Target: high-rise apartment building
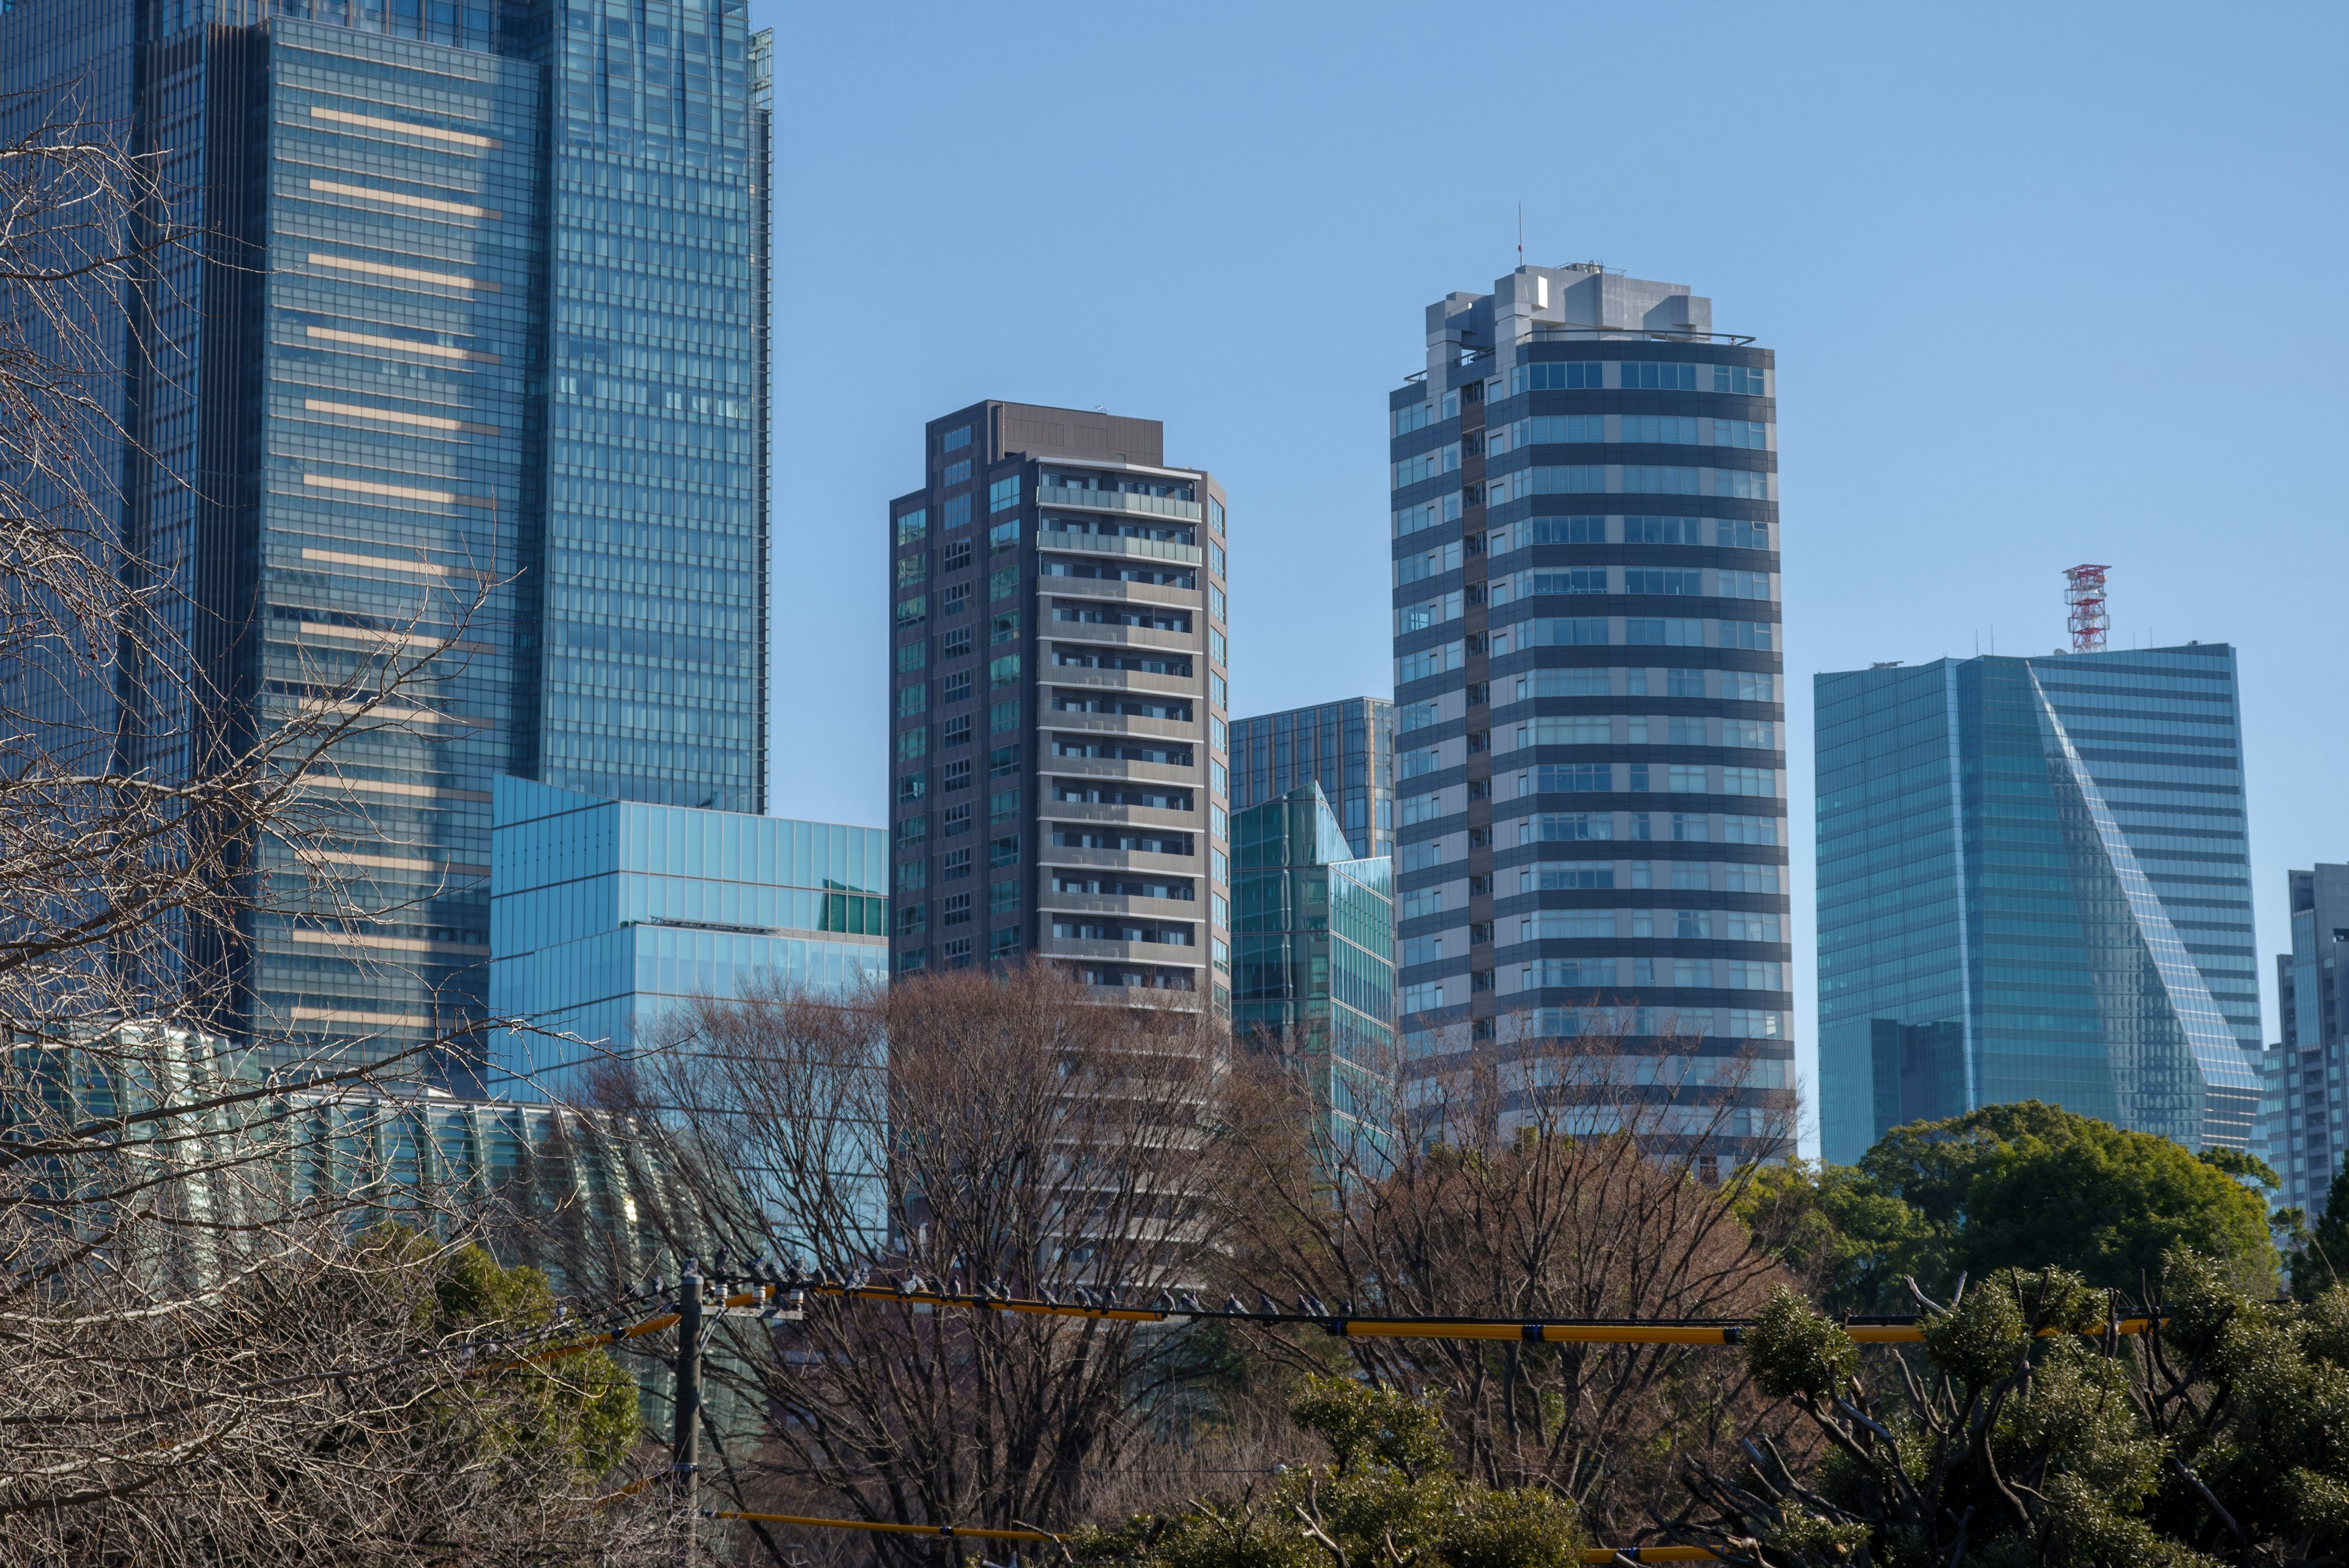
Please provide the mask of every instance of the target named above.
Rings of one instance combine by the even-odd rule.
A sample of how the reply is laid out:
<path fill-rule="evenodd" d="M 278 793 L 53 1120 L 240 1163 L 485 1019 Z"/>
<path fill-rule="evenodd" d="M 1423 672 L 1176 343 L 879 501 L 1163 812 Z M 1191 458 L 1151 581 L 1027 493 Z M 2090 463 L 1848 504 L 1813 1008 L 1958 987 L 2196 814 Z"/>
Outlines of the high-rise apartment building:
<path fill-rule="evenodd" d="M 2154 649 L 1953 659 L 1816 676 L 1820 1104 L 1824 1157 L 1848 1164 L 1891 1127 L 2033 1098 L 2197 1147 L 2245 1147 L 2252 1136 L 2261 1044 L 2234 652 L 2222 643 Z"/>
<path fill-rule="evenodd" d="M 1394 713 L 1392 701 L 1361 697 L 1232 721 L 1233 811 L 1244 810 L 1281 798 L 1308 784 L 1318 784 L 1358 859 L 1393 854 L 1393 800 Z"/>
<path fill-rule="evenodd" d="M 1407 1071 L 1439 1074 L 1458 1052 L 1597 1030 L 1619 1036 L 1624 1053 L 1700 1058 L 1681 1081 L 1727 1085 L 1723 1127 L 1733 1137 L 1765 1133 L 1768 1109 L 1792 1085 L 1773 353 L 1712 329 L 1710 303 L 1680 286 L 1629 278 L 1594 266 L 1521 267 L 1485 295 L 1453 294 L 1427 309 L 1427 367 L 1390 395 L 1396 668 L 1399 920 Z M 1705 1094 L 1683 1087 L 1665 1129 L 1703 1119 Z"/>
<path fill-rule="evenodd" d="M 1246 1043 L 1283 1053 L 1307 1076 L 1326 1146 L 1358 1161 L 1385 1151 L 1393 1120 L 1397 1064 L 1394 1035 L 1393 902 L 1391 862 L 1385 857 L 1358 857 L 1318 784 L 1309 782 L 1275 799 L 1233 812 L 1234 898 L 1237 907 L 1234 1033 Z"/>
<path fill-rule="evenodd" d="M 1228 1013 L 1230 979 L 1226 496 L 1206 471 L 1166 465 L 1158 421 L 988 400 L 926 425 L 925 485 L 889 504 L 894 877 L 894 973 L 1037 958 L 1061 962 L 1094 987 L 1189 993 Z"/>
<path fill-rule="evenodd" d="M 301 867 L 266 844 L 261 867 L 295 904 L 251 921 L 219 1006 L 227 1031 L 281 1041 L 280 1053 L 405 1047 L 484 1007 L 492 780 L 511 774 L 602 796 L 752 812 L 764 809 L 769 137 L 764 36 L 746 32 L 746 0 L 642 0 L 630 5 L 551 0 L 21 0 L 0 15 L 0 90 L 72 103 L 155 159 L 197 244 L 160 253 L 123 338 L 120 535 L 179 589 L 172 613 L 217 714 L 160 713 L 170 682 L 80 695 L 130 766 L 172 774 L 186 754 L 151 754 L 147 736 L 251 732 L 387 648 L 448 644 L 390 727 L 352 738 L 336 755 L 360 806 L 335 824 L 374 920 L 357 928 L 300 903 Z"/>
<path fill-rule="evenodd" d="M 2349 1153 L 2349 1032 L 2343 1015 L 2344 982 L 2349 980 L 2349 866 L 2322 864 L 2287 873 L 2292 951 L 2275 956 L 2281 1040 L 2266 1052 L 2265 1156 L 2284 1182 L 2277 1202 L 2302 1208 L 2313 1220 L 2324 1210 L 2332 1179 Z"/>

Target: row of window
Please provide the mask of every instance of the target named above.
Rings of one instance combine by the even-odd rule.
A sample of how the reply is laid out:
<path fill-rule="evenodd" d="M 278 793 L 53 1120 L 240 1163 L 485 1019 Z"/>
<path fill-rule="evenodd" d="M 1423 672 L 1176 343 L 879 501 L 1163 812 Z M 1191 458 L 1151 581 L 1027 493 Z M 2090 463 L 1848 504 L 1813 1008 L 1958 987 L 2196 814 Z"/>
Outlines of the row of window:
<path fill-rule="evenodd" d="M 1636 841 L 1661 839 L 1682 842 L 1715 842 L 1775 846 L 1781 843 L 1782 818 L 1776 816 L 1702 813 L 1636 814 L 1628 814 L 1629 837 Z M 1617 813 L 1547 813 L 1517 820 L 1516 843 L 1610 841 L 1616 837 Z"/>
<path fill-rule="evenodd" d="M 937 969 L 956 969 L 968 967 L 973 961 L 974 938 L 962 938 L 942 941 L 936 950 Z M 992 931 L 988 950 L 988 962 L 1008 962 L 1019 957 L 1023 946 L 1020 929 L 1014 927 Z M 932 968 L 932 950 L 926 947 L 905 950 L 899 954 L 898 973 L 908 976 Z"/>
<path fill-rule="evenodd" d="M 1494 556 L 1534 545 L 1622 544 L 1674 545 L 1765 550 L 1771 548 L 1769 522 L 1740 519 L 1639 515 L 1614 516 L 1538 517 L 1488 531 L 1483 538 L 1485 553 Z"/>
<path fill-rule="evenodd" d="M 1487 587 L 1488 602 L 1495 607 L 1531 596 L 1610 593 L 1771 600 L 1771 573 L 1704 568 L 1590 567 L 1524 571 L 1492 581 Z"/>
<path fill-rule="evenodd" d="M 1566 466 L 1537 466 L 1491 478 L 1483 488 L 1483 500 L 1489 506 L 1542 494 L 1615 493 L 1701 496 L 1756 501 L 1771 500 L 1770 473 L 1754 470 L 1664 465 L 1591 464 Z"/>
<path fill-rule="evenodd" d="M 1769 450 L 1768 427 L 1764 422 L 1665 415 L 1589 415 L 1534 416 L 1489 430 L 1483 434 L 1483 452 L 1490 458 L 1529 446 L 1572 443 L 1711 445 L 1752 450 Z"/>
<path fill-rule="evenodd" d="M 1782 941 L 1782 916 L 1775 913 L 1713 909 L 1544 909 L 1519 919 L 1518 940 L 1650 939 L 1744 940 L 1775 943 Z"/>
<path fill-rule="evenodd" d="M 1467 653 L 1486 651 L 1496 658 L 1526 648 L 1609 645 L 1733 649 L 1767 652 L 1774 647 L 1775 623 L 1684 618 L 1591 617 L 1570 618 L 1538 618 L 1405 654 L 1395 660 L 1397 687 L 1463 668 Z"/>
<path fill-rule="evenodd" d="M 1735 395 L 1767 396 L 1764 370 L 1739 366 L 1633 361 L 1567 361 L 1515 366 L 1508 379 L 1511 396 L 1527 391 L 1616 389 L 1697 391 L 1701 389 Z"/>
<path fill-rule="evenodd" d="M 1520 966 L 1520 989 L 1613 988 L 1619 984 L 1640 988 L 1746 989 L 1783 992 L 1785 989 L 1785 964 L 1777 961 L 1626 958 L 1580 958 L 1546 961 Z"/>
<path fill-rule="evenodd" d="M 974 808 L 970 803 L 947 805 L 938 815 L 938 836 L 942 840 L 971 830 Z M 1016 788 L 994 792 L 989 798 L 988 825 L 992 826 L 1017 819 L 1020 813 L 1020 792 Z M 926 815 L 916 815 L 901 818 L 897 825 L 897 839 L 900 848 L 926 841 L 931 819 Z"/>
<path fill-rule="evenodd" d="M 1622 720 L 1623 739 L 1616 739 L 1616 720 L 1605 714 L 1537 718 L 1514 726 L 1515 747 L 1561 745 L 1630 745 L 1719 746 L 1774 750 L 1778 746 L 1777 726 L 1772 721 L 1733 718 L 1630 716 Z M 1709 727 L 1717 727 L 1718 740 L 1707 740 Z"/>
<path fill-rule="evenodd" d="M 941 631 L 936 637 L 937 659 L 941 661 L 970 654 L 974 644 L 975 627 L 966 626 Z M 992 615 L 988 624 L 990 647 L 1018 641 L 1021 618 L 1017 609 Z M 901 645 L 896 651 L 896 668 L 901 673 L 919 670 L 926 661 L 927 639 L 918 639 Z M 1018 676 L 1018 655 L 1009 657 L 1008 670 L 990 670 L 997 682 Z M 998 659 L 994 665 L 1003 666 L 1006 660 Z"/>
<path fill-rule="evenodd" d="M 1658 881 L 1654 862 L 1539 862 L 1518 868 L 1516 888 L 1518 893 L 1612 888 L 1621 886 L 1636 889 L 1668 887 L 1675 890 L 1716 891 L 1774 894 L 1782 892 L 1782 868 L 1775 865 L 1741 862 L 1663 861 L 1665 881 Z"/>

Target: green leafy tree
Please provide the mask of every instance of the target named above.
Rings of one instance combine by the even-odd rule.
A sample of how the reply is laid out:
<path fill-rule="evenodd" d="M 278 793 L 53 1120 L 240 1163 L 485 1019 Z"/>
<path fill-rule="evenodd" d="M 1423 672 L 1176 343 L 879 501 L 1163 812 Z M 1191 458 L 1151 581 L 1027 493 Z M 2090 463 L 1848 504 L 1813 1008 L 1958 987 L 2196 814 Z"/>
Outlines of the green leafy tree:
<path fill-rule="evenodd" d="M 1801 1161 L 1758 1170 L 1738 1212 L 1756 1239 L 1807 1282 L 1829 1311 L 1873 1312 L 1911 1310 L 1903 1277 L 1934 1272 L 1939 1237 L 1921 1212 L 1854 1168 Z"/>
<path fill-rule="evenodd" d="M 1961 1117 L 1898 1127 L 1869 1149 L 1857 1168 L 1796 1164 L 1767 1172 L 1754 1184 L 1739 1212 L 1756 1238 L 1810 1283 L 1818 1301 L 1830 1311 L 1906 1312 L 1915 1307 L 1904 1280 L 1911 1276 L 1930 1294 L 1951 1294 L 1960 1279 L 2009 1268 L 2067 1270 L 2094 1287 L 2136 1293 L 2174 1249 L 2212 1259 L 2254 1293 L 2271 1287 L 2280 1261 L 2263 1194 L 2281 1184 L 2263 1161 L 2234 1150 L 2195 1154 L 2162 1137 L 2127 1130 L 2035 1101 L 1985 1107 Z M 2294 1261 L 2297 1279 L 2324 1282 L 2323 1256 L 2349 1273 L 2349 1201 L 2343 1202 L 2336 1231 L 2322 1235 Z"/>
<path fill-rule="evenodd" d="M 1878 1190 L 1897 1196 L 1920 1213 L 1934 1237 L 1920 1282 L 1934 1293 L 1951 1290 L 1961 1273 L 1982 1279 L 1994 1270 L 2057 1268 L 2075 1272 L 2090 1286 L 2132 1293 L 2160 1274 L 2166 1254 L 2182 1250 L 2217 1262 L 2254 1290 L 2272 1283 L 2278 1264 L 2264 1199 L 2235 1173 L 2258 1163 L 2236 1155 L 2221 1165 L 2154 1135 L 2123 1129 L 2036 1101 L 1988 1106 L 1951 1120 L 1915 1124 L 1891 1131 L 1865 1154 L 1858 1168 Z"/>
<path fill-rule="evenodd" d="M 1568 1568 L 1580 1562 L 1586 1543 L 1571 1503 L 1549 1491 L 1490 1489 L 1460 1476 L 1452 1465 L 1439 1401 L 1333 1377 L 1309 1377 L 1289 1407 L 1296 1424 L 1323 1439 L 1331 1462 L 1285 1467 L 1266 1493 L 1196 1501 L 1177 1513 L 1136 1516 L 1117 1528 L 1079 1530 L 1066 1542 L 1069 1558 L 1077 1563 L 1122 1563 L 1139 1568 Z"/>
<path fill-rule="evenodd" d="M 2306 1225 L 2304 1214 L 2297 1210 L 2285 1210 L 2276 1216 L 2280 1228 L 2285 1229 L 2289 1237 L 2291 1274 L 2294 1293 L 2306 1300 L 2333 1283 L 2349 1283 L 2349 1162 L 2331 1183 L 2323 1212 L 2313 1226 Z"/>

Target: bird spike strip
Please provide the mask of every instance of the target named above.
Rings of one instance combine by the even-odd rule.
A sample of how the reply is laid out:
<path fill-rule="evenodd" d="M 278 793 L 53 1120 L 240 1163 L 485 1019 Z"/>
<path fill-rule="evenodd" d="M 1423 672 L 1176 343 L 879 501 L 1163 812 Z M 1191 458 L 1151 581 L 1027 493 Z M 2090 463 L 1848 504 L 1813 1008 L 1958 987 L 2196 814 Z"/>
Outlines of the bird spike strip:
<path fill-rule="evenodd" d="M 1306 1311 L 1257 1310 L 1183 1305 L 1144 1307 L 1063 1303 L 1000 1295 L 793 1279 L 782 1284 L 757 1282 L 750 1291 L 726 1293 L 717 1303 L 728 1308 L 782 1306 L 791 1295 L 825 1295 L 843 1299 L 982 1309 L 1018 1314 L 1151 1324 L 1222 1319 L 1267 1325 L 1300 1324 L 1317 1327 L 1334 1336 L 1355 1338 L 1424 1338 L 1494 1342 L 1716 1345 L 1741 1345 L 1749 1320 L 1529 1320 L 1454 1317 L 1373 1318 Z M 501 1365 L 522 1366 L 583 1353 L 674 1327 L 678 1314 L 671 1311 Z M 1915 1344 L 1923 1341 L 1923 1320 L 1916 1317 L 1847 1316 L 1838 1322 L 1855 1344 Z M 2158 1314 L 2115 1317 L 2085 1336 L 2146 1334 L 2160 1323 Z M 2061 1337 L 2067 1330 L 2044 1329 L 2042 1337 Z"/>
<path fill-rule="evenodd" d="M 741 1511 L 709 1511 L 708 1517 L 719 1520 L 918 1535 L 944 1538 L 1038 1542 L 1057 1542 L 1064 1538 L 1058 1534 L 1038 1531 L 864 1521 Z M 1692 1545 L 1635 1548 L 1591 1548 L 1583 1552 L 1582 1562 L 1592 1564 L 1710 1562 L 1720 1561 L 1710 1550 Z"/>
<path fill-rule="evenodd" d="M 789 1282 L 786 1288 L 805 1293 L 850 1299 L 989 1309 L 1000 1312 L 1148 1324 L 1223 1319 L 1268 1325 L 1294 1324 L 1318 1327 L 1337 1337 L 1423 1338 L 1551 1343 L 1731 1345 L 1740 1345 L 1750 1320 L 1526 1320 L 1456 1317 L 1362 1317 L 1320 1311 L 1247 1310 L 1229 1303 L 1222 1310 L 1195 1304 L 1151 1307 L 1070 1303 L 988 1293 L 955 1293 L 801 1280 Z M 1857 1344 L 1913 1344 L 1923 1340 L 1922 1318 L 1851 1316 L 1838 1321 L 1851 1339 Z M 2114 1318 L 2093 1334 L 2147 1333 L 2158 1319 L 2142 1314 Z M 2065 1330 L 2042 1330 L 2043 1336 L 2060 1336 Z"/>

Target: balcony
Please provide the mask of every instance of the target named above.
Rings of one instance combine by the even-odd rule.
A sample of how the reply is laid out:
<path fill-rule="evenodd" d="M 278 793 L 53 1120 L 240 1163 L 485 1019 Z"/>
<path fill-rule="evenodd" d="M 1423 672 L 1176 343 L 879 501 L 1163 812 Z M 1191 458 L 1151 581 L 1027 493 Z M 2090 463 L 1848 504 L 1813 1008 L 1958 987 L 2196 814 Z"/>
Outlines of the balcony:
<path fill-rule="evenodd" d="M 1154 852 L 1080 848 L 1053 844 L 1047 836 L 1040 838 L 1033 857 L 1040 867 L 1078 867 L 1188 876 L 1204 878 L 1207 871 L 1204 857 L 1160 854 Z"/>
<path fill-rule="evenodd" d="M 1078 489 L 1040 485 L 1035 492 L 1038 504 L 1107 512 L 1138 514 L 1172 517 L 1195 523 L 1201 521 L 1204 514 L 1200 503 L 1097 489 Z"/>
<path fill-rule="evenodd" d="M 1066 711 L 1048 706 L 1038 719 L 1038 728 L 1062 732 L 1154 738 L 1195 744 L 1204 744 L 1204 732 L 1196 720 L 1184 721 L 1123 714 L 1095 714 Z"/>
<path fill-rule="evenodd" d="M 1198 546 L 1174 543 L 1094 535 L 1038 530 L 1035 535 L 1038 549 L 1121 556 L 1166 560 L 1190 566 L 1200 566 L 1204 554 Z M 1049 488 L 1038 491 L 1040 497 L 1095 494 L 1105 493 L 1061 491 Z M 1151 501 L 1157 504 L 1194 505 L 1188 503 L 1158 503 L 1155 498 L 1116 497 Z"/>
<path fill-rule="evenodd" d="M 1037 631 L 1040 640 L 1133 648 L 1139 650 L 1159 650 L 1200 655 L 1205 645 L 1201 630 L 1177 632 L 1101 623 L 1040 618 Z"/>

